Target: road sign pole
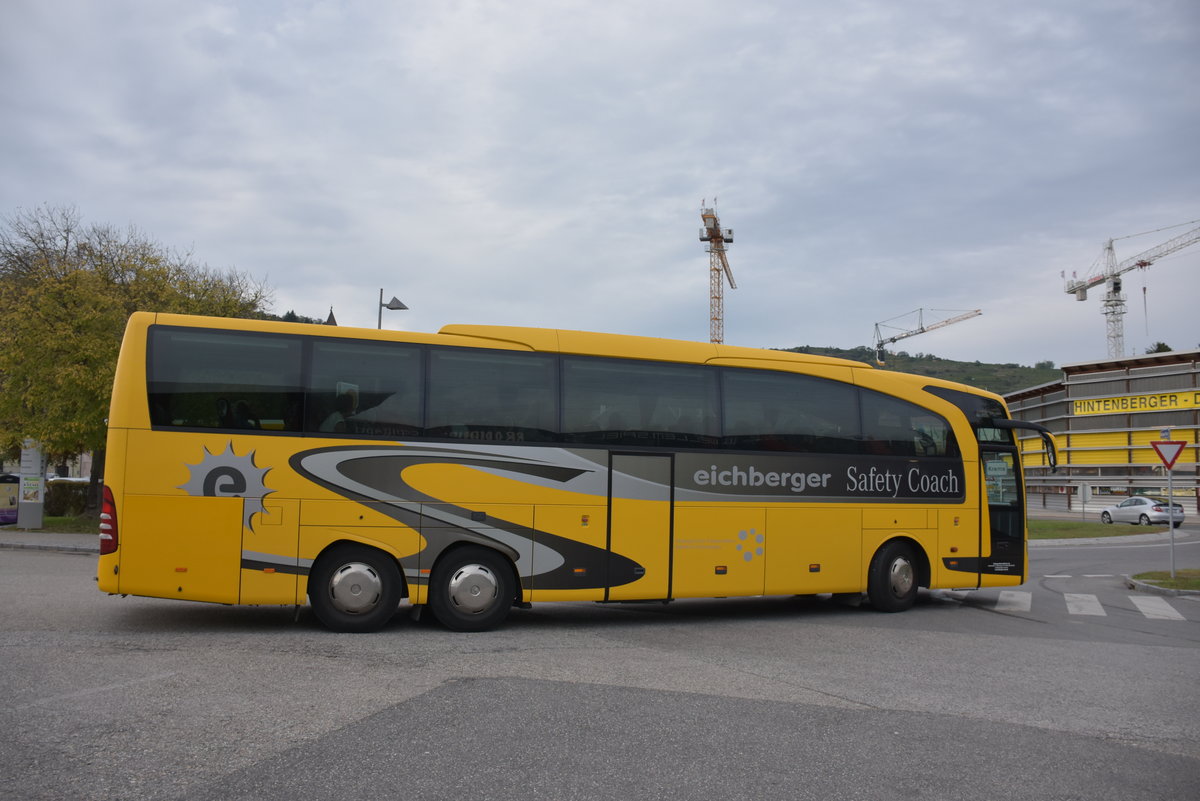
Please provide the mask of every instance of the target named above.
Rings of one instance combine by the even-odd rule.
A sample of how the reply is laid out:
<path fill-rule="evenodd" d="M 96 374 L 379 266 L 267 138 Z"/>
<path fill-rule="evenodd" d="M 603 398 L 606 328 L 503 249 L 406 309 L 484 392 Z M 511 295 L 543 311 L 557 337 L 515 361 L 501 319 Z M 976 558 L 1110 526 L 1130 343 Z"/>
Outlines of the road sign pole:
<path fill-rule="evenodd" d="M 1170 533 L 1170 578 L 1176 579 L 1175 556 L 1175 530 L 1173 492 L 1173 471 L 1168 466 L 1167 471 L 1168 505 L 1168 518 Z"/>
<path fill-rule="evenodd" d="M 1163 464 L 1167 474 L 1167 485 L 1168 521 L 1170 532 L 1170 575 L 1172 579 L 1176 578 L 1175 561 L 1175 523 L 1174 519 L 1173 466 L 1188 443 L 1184 441 L 1176 441 L 1170 440 L 1170 432 L 1167 428 L 1161 432 L 1163 440 L 1150 442 Z"/>

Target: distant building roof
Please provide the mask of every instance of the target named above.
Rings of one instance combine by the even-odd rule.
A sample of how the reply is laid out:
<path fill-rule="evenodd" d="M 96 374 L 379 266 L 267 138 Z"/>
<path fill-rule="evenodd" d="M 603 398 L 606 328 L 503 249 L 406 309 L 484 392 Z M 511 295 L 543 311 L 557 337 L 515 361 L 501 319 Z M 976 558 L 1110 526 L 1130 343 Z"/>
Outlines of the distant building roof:
<path fill-rule="evenodd" d="M 1200 362 L 1200 349 L 1163 352 L 1063 365 L 1059 368 L 1063 371 L 1063 380 L 1017 390 L 1004 394 L 1005 399 L 1010 402 L 1057 391 L 1073 377 L 1083 376 L 1091 373 L 1110 372 L 1116 370 L 1128 370 L 1149 367 Z"/>
<path fill-rule="evenodd" d="M 1096 372 L 1101 372 L 1120 369 L 1167 365 L 1189 362 L 1200 360 L 1200 349 L 1162 352 L 1091 362 L 1083 362 L 1060 367 L 1066 375 Z"/>

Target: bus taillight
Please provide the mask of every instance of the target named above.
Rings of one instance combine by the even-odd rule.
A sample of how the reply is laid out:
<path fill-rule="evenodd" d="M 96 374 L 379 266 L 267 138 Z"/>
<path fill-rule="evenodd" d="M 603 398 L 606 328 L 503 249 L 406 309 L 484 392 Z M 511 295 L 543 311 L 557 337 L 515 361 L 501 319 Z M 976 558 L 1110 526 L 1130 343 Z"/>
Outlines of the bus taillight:
<path fill-rule="evenodd" d="M 117 549 L 118 540 L 117 512 L 113 494 L 108 486 L 103 486 L 103 493 L 99 527 L 100 543 L 99 551 L 101 555 L 114 553 Z"/>

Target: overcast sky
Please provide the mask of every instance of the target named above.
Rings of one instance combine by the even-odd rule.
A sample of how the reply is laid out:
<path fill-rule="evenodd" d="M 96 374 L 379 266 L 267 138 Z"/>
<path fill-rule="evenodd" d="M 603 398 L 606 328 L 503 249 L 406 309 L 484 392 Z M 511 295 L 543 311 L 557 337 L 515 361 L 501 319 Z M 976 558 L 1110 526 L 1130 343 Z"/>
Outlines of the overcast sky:
<path fill-rule="evenodd" d="M 86 222 L 137 227 L 144 235 L 213 267 L 245 271 L 274 287 L 274 308 L 375 328 L 380 288 L 412 309 L 383 312 L 385 328 L 431 331 L 453 322 L 572 328 L 707 341 L 709 321 L 708 256 L 698 238 L 700 201 L 716 197 L 722 224 L 737 232 L 729 257 L 739 288 L 726 292 L 725 342 L 766 347 L 870 345 L 875 323 L 918 309 L 983 310 L 983 316 L 900 342 L 896 348 L 966 361 L 1064 364 L 1107 357 L 1100 291 L 1083 304 L 1064 293 L 1061 273 L 1086 275 L 1107 240 L 1200 219 L 1200 4 L 1194 0 L 1044 0 L 978 3 L 949 0 L 590 2 L 211 2 L 204 0 L 4 0 L 0 3 L 1 215 L 45 205 L 75 207 Z M 1126 276 L 1128 353 L 1162 340 L 1180 350 L 1200 345 L 1200 243 Z M 1121 260 L 1199 225 L 1194 224 L 1116 242 Z"/>

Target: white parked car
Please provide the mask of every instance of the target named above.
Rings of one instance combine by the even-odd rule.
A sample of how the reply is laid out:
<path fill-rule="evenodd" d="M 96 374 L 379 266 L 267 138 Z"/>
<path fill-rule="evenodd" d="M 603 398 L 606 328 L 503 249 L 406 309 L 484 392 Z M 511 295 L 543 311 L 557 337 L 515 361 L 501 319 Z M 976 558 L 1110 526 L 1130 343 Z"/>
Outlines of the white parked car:
<path fill-rule="evenodd" d="M 1116 505 L 1107 507 L 1100 513 L 1101 521 L 1106 524 L 1117 522 L 1139 525 L 1166 524 L 1169 520 L 1168 501 L 1164 498 L 1152 496 L 1134 496 Z M 1176 527 L 1182 524 L 1184 517 L 1184 510 L 1181 504 L 1174 502 L 1173 519 Z"/>

